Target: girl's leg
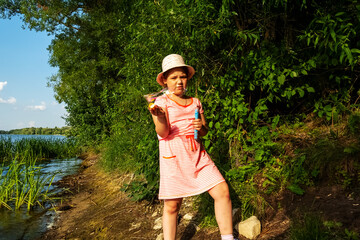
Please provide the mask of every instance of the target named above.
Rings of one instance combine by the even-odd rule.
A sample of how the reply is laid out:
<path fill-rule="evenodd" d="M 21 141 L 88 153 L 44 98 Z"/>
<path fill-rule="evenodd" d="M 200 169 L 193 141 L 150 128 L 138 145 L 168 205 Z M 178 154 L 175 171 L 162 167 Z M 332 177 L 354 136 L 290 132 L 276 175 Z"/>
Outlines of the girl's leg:
<path fill-rule="evenodd" d="M 162 222 L 163 222 L 163 226 L 164 240 L 175 240 L 176 235 L 177 221 L 178 212 L 179 212 L 182 201 L 182 197 L 178 199 L 164 200 L 164 206 Z"/>
<path fill-rule="evenodd" d="M 232 206 L 228 186 L 226 182 L 222 182 L 214 187 L 208 191 L 211 196 L 212 196 L 214 200 L 215 214 L 221 235 L 229 235 L 233 233 L 232 218 Z"/>

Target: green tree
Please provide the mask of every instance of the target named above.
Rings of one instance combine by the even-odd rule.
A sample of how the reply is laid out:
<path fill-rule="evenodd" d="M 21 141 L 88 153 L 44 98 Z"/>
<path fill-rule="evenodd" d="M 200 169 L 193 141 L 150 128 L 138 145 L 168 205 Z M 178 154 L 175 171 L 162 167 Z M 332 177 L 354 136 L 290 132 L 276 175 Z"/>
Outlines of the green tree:
<path fill-rule="evenodd" d="M 106 161 L 113 167 L 132 166 L 147 180 L 133 187 L 141 190 L 138 196 L 152 198 L 156 193 L 157 159 L 156 138 L 148 111 L 142 95 L 160 89 L 154 79 L 160 68 L 162 58 L 167 54 L 176 53 L 184 55 L 186 62 L 194 66 L 197 72 L 188 93 L 199 97 L 203 102 L 211 131 L 203 141 L 222 171 L 232 179 L 246 181 L 242 166 L 250 165 L 246 170 L 249 176 L 253 173 L 276 164 L 275 158 L 282 153 L 276 142 L 277 135 L 276 128 L 281 121 L 313 112 L 330 123 L 335 123 L 339 116 L 354 107 L 359 108 L 359 67 L 360 45 L 359 34 L 360 4 L 353 0 L 299 0 L 291 1 L 273 0 L 263 1 L 216 0 L 182 1 L 169 0 L 149 1 L 137 0 L 117 1 L 113 0 L 67 1 L 20 1 L 0 0 L 0 13 L 4 18 L 20 13 L 29 28 L 54 34 L 54 39 L 49 47 L 51 55 L 50 64 L 59 68 L 58 74 L 52 77 L 49 84 L 54 89 L 58 102 L 64 102 L 69 115 L 65 118 L 72 132 L 86 144 L 95 145 L 105 142 L 109 157 Z"/>
<path fill-rule="evenodd" d="M 95 144 L 110 134 L 111 123 L 109 116 L 115 107 L 114 98 L 117 86 L 123 79 L 119 71 L 122 64 L 121 55 L 122 43 L 119 38 L 118 31 L 125 27 L 118 16 L 123 16 L 126 21 L 125 9 L 119 10 L 128 4 L 124 1 L 119 5 L 118 1 L 107 1 L 103 3 L 96 1 L 3 1 L 2 15 L 7 17 L 20 12 L 30 28 L 41 31 L 46 31 L 56 36 L 49 48 L 51 54 L 50 65 L 59 67 L 59 72 L 51 78 L 49 84 L 55 89 L 56 99 L 60 102 L 65 102 L 69 115 L 66 119 L 67 123 L 72 126 L 75 133 L 85 143 Z"/>

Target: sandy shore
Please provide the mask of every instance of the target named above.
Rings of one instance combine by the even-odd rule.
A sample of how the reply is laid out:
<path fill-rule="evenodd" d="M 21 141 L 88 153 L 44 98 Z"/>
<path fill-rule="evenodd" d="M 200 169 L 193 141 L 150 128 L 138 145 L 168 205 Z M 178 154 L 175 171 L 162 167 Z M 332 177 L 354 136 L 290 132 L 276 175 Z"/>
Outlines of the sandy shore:
<path fill-rule="evenodd" d="M 61 239 L 87 239 L 117 239 L 130 239 L 156 240 L 161 233 L 162 229 L 154 229 L 155 221 L 161 217 L 162 211 L 162 203 L 135 202 L 131 200 L 120 190 L 124 183 L 128 183 L 131 179 L 131 175 L 123 175 L 112 173 L 105 173 L 98 164 L 98 156 L 89 156 L 84 160 L 83 165 L 79 173 L 65 178 L 57 184 L 68 190 L 62 195 L 63 201 L 57 205 L 57 219 L 53 227 L 40 238 L 52 240 Z M 297 217 L 296 213 L 313 212 L 319 212 L 325 220 L 340 222 L 347 228 L 357 230 L 360 223 L 360 195 L 346 193 L 340 186 L 324 186 L 307 190 L 306 194 L 299 196 L 292 194 L 288 191 L 278 195 L 270 195 L 268 201 L 271 206 L 265 214 L 265 218 L 261 219 L 262 225 L 262 231 L 257 240 L 275 239 L 280 240 L 289 237 L 288 231 L 291 224 L 290 218 Z M 220 240 L 220 234 L 217 228 L 199 228 L 196 218 L 197 214 L 192 205 L 193 199 L 185 198 L 180 212 L 177 239 L 184 240 Z M 181 218 L 187 214 L 194 216 L 191 221 Z M 246 240 L 240 236 L 240 240 Z"/>
<path fill-rule="evenodd" d="M 97 163 L 97 156 L 92 156 L 85 159 L 82 167 L 78 174 L 67 177 L 57 184 L 68 190 L 63 195 L 63 201 L 57 206 L 58 212 L 57 219 L 53 227 L 42 236 L 41 239 L 119 239 L 156 239 L 162 231 L 153 229 L 155 220 L 161 217 L 162 207 L 161 203 L 151 204 L 145 201 L 139 203 L 131 200 L 120 189 L 124 183 L 129 181 L 131 175 L 110 175 L 102 170 Z M 178 239 L 210 239 L 219 239 L 219 233 L 216 228 L 196 230 L 196 226 L 195 222 L 180 220 L 179 226 Z M 193 208 L 184 202 L 183 208 L 180 214 L 190 213 L 194 215 Z"/>

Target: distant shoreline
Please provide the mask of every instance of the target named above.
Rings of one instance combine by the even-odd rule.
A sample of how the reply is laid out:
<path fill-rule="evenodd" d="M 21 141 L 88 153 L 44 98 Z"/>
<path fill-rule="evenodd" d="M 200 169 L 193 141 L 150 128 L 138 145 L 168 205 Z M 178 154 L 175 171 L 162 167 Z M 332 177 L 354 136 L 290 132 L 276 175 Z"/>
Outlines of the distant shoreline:
<path fill-rule="evenodd" d="M 33 127 L 29 128 L 15 129 L 7 131 L 5 130 L 0 130 L 0 134 L 5 134 L 24 135 L 70 135 L 71 127 L 69 126 L 64 126 L 66 127 L 57 128 L 59 127 L 49 128 L 45 128 L 41 127 L 37 128 Z"/>

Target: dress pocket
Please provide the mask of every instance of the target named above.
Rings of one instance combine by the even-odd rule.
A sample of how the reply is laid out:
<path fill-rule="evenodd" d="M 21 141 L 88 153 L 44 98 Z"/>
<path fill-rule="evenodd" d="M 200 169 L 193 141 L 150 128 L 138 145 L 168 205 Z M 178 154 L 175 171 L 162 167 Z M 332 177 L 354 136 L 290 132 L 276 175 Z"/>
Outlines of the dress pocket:
<path fill-rule="evenodd" d="M 166 155 L 161 157 L 160 166 L 160 174 L 163 176 L 173 176 L 177 174 L 179 168 L 177 159 L 175 155 Z"/>

